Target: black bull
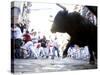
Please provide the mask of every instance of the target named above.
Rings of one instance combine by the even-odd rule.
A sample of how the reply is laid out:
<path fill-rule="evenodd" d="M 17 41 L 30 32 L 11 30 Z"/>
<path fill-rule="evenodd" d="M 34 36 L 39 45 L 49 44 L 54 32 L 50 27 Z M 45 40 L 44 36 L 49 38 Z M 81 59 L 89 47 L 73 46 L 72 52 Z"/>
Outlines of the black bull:
<path fill-rule="evenodd" d="M 55 17 L 51 30 L 53 33 L 56 32 L 60 32 L 64 33 L 67 32 L 71 37 L 70 41 L 69 42 L 66 47 L 66 48 L 63 53 L 63 57 L 66 57 L 67 55 L 68 48 L 72 45 L 76 44 L 80 46 L 80 47 L 87 46 L 89 47 L 90 59 L 91 60 L 89 60 L 91 64 L 95 63 L 95 61 L 94 57 L 96 57 L 97 60 L 97 26 L 92 23 L 87 19 L 79 14 L 80 13 L 75 12 L 69 13 L 66 11 L 59 11 Z"/>

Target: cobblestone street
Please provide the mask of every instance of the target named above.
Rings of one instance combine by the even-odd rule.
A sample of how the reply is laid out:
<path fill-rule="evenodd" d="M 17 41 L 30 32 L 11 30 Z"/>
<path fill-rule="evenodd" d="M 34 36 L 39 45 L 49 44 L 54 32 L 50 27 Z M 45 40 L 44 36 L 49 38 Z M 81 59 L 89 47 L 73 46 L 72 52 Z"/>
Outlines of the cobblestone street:
<path fill-rule="evenodd" d="M 66 71 L 77 70 L 92 69 L 96 69 L 97 67 L 97 65 L 92 65 L 88 64 L 88 61 L 79 60 L 75 60 L 70 58 L 63 58 L 65 59 L 58 58 L 53 59 L 55 60 L 49 59 L 15 59 L 14 64 L 14 69 L 15 73 L 36 73 L 47 72 L 51 72 Z"/>

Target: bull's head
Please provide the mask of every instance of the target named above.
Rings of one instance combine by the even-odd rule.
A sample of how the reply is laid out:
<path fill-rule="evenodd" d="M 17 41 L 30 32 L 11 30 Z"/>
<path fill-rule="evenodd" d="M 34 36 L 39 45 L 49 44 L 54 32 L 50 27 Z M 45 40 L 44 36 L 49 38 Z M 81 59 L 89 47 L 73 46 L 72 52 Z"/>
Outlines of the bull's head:
<path fill-rule="evenodd" d="M 57 32 L 66 32 L 64 31 L 65 27 L 66 17 L 68 14 L 68 12 L 66 11 L 59 11 L 55 17 L 51 30 L 51 32 L 54 32 L 52 33 Z"/>
<path fill-rule="evenodd" d="M 79 29 L 81 20 L 82 20 L 82 16 L 79 16 L 81 15 L 77 12 L 68 13 L 68 11 L 59 11 L 55 17 L 51 30 L 52 33 L 56 32 L 60 32 L 65 33 L 66 31 L 69 35 L 73 35 L 75 32 L 73 31 L 77 31 Z"/>

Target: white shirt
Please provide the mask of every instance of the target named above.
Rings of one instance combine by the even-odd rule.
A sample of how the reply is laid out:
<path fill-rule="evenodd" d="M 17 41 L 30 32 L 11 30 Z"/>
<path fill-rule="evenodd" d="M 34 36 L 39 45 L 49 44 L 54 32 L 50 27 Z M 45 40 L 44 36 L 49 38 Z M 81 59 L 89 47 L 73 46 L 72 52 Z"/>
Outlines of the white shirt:
<path fill-rule="evenodd" d="M 58 42 L 59 41 L 55 40 L 53 42 L 53 46 L 54 46 L 58 48 L 59 47 Z"/>
<path fill-rule="evenodd" d="M 22 33 L 20 28 L 19 27 L 15 27 L 17 28 L 14 28 L 14 35 L 15 39 L 21 38 L 22 37 Z"/>

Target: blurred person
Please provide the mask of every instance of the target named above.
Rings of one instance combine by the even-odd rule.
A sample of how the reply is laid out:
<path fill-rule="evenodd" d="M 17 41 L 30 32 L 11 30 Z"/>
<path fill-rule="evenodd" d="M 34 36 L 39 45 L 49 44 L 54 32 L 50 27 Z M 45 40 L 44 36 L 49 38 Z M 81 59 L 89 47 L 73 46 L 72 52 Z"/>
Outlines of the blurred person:
<path fill-rule="evenodd" d="M 11 10 L 11 58 L 13 61 L 14 57 L 16 58 L 20 58 L 20 46 L 22 45 L 22 41 L 21 38 L 22 34 L 20 28 L 18 26 L 18 21 L 20 12 L 20 8 L 16 7 L 12 7 Z M 13 3 L 12 2 L 12 4 L 13 4 Z M 14 56 L 14 54 L 15 54 L 15 55 Z M 11 70 L 12 70 L 12 69 L 11 68 Z"/>
<path fill-rule="evenodd" d="M 19 15 L 20 14 L 20 8 L 17 7 L 13 7 L 11 8 L 11 58 L 14 59 L 14 56 L 15 56 L 15 58 L 20 58 L 20 47 L 22 45 L 23 42 L 22 42 L 22 33 L 18 23 Z M 15 54 L 15 55 L 14 55 Z"/>
<path fill-rule="evenodd" d="M 41 45 L 41 46 L 43 49 L 44 57 L 47 58 L 48 58 L 49 53 L 48 55 L 49 51 L 49 49 L 47 47 L 47 41 L 45 36 L 42 36 L 44 37 L 37 41 L 42 44 Z"/>
<path fill-rule="evenodd" d="M 14 73 L 14 58 L 20 58 L 20 46 L 23 44 L 21 38 L 22 34 L 20 28 L 17 26 L 15 25 L 19 23 L 18 22 L 20 12 L 20 8 L 16 7 L 11 7 L 11 72 Z M 12 1 L 11 6 L 13 6 L 14 2 L 13 3 Z"/>
<path fill-rule="evenodd" d="M 27 53 L 30 53 L 28 54 L 30 58 L 33 54 L 35 59 L 36 58 L 38 57 L 36 51 L 34 47 L 34 45 L 30 36 L 29 31 L 26 31 L 26 34 L 23 35 L 23 39 L 25 43 L 22 47 L 22 50 L 23 48 L 25 52 L 26 50 L 26 56 L 23 56 L 26 58 L 27 57 Z"/>
<path fill-rule="evenodd" d="M 23 39 L 25 43 L 29 41 L 32 41 L 29 31 L 27 30 L 25 34 L 23 36 L 24 38 Z"/>
<path fill-rule="evenodd" d="M 33 55 L 36 60 L 37 58 L 37 54 L 35 50 L 34 49 L 32 41 L 28 41 L 21 47 L 23 50 L 23 57 L 26 58 L 31 58 Z"/>
<path fill-rule="evenodd" d="M 53 54 L 52 58 L 54 58 L 54 56 L 56 56 L 55 52 L 57 52 L 57 56 L 60 57 L 59 51 L 59 47 L 57 39 L 57 37 L 55 37 L 53 41 L 53 48 L 52 52 Z"/>
<path fill-rule="evenodd" d="M 15 53 L 15 58 L 20 58 L 20 48 L 23 43 L 22 38 L 22 34 L 20 28 L 19 29 L 18 25 L 14 25 L 14 28 L 10 29 L 13 31 L 13 39 L 14 45 L 15 49 L 14 47 Z"/>

